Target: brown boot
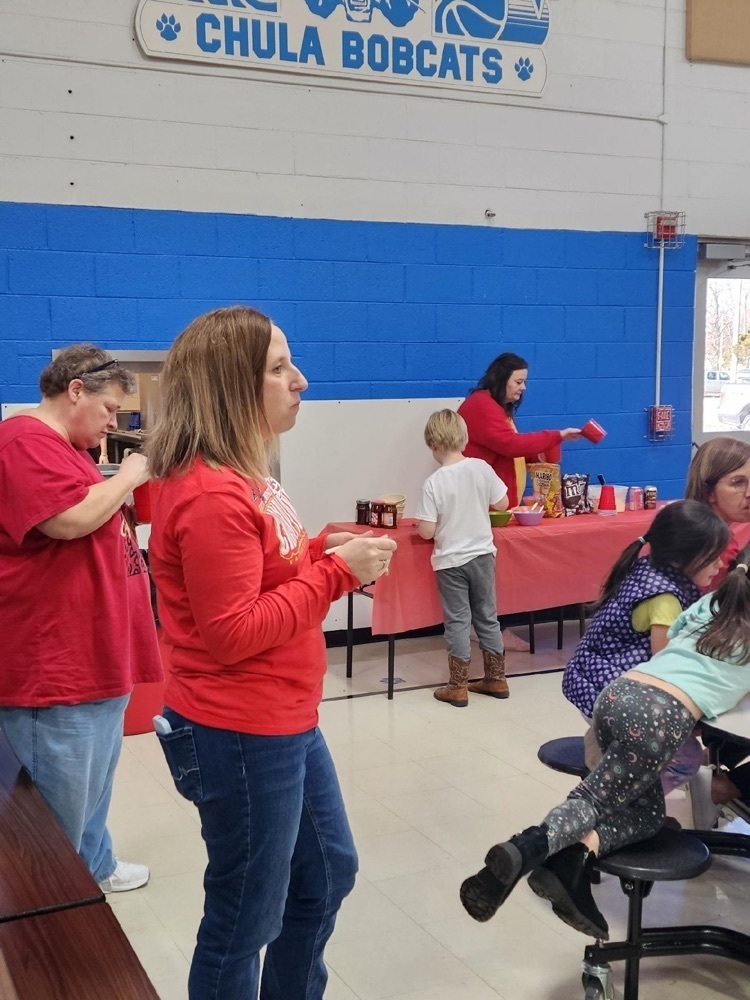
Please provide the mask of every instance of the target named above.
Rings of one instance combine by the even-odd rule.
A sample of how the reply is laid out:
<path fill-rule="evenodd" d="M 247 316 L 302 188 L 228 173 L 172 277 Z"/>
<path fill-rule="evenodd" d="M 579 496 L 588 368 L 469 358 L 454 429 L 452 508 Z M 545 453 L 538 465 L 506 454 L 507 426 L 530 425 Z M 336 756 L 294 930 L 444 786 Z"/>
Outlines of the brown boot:
<path fill-rule="evenodd" d="M 508 698 L 510 693 L 505 676 L 505 655 L 482 650 L 484 662 L 484 679 L 468 684 L 468 690 L 474 693 L 479 693 L 502 699 Z"/>
<path fill-rule="evenodd" d="M 466 707 L 468 703 L 467 683 L 470 661 L 463 661 L 449 654 L 449 681 L 447 685 L 434 690 L 434 697 L 438 700 L 452 705 L 456 707 Z"/>

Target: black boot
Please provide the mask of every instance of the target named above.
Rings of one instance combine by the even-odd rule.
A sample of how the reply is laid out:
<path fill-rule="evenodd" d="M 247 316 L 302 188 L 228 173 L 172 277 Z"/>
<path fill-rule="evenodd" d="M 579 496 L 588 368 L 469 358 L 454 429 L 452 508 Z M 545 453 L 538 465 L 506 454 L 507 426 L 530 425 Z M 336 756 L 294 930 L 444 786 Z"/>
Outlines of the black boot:
<path fill-rule="evenodd" d="M 525 830 L 505 843 L 494 845 L 485 857 L 486 866 L 480 872 L 464 881 L 460 890 L 461 901 L 468 913 L 476 920 L 482 922 L 489 920 L 506 899 L 520 879 L 544 861 L 548 855 L 547 827 L 543 824 Z"/>
<path fill-rule="evenodd" d="M 608 939 L 608 924 L 595 902 L 591 891 L 590 868 L 595 856 L 583 843 L 576 843 L 551 856 L 529 876 L 528 884 L 537 895 L 551 902 L 553 911 L 563 922 L 585 934 L 604 940 Z"/>

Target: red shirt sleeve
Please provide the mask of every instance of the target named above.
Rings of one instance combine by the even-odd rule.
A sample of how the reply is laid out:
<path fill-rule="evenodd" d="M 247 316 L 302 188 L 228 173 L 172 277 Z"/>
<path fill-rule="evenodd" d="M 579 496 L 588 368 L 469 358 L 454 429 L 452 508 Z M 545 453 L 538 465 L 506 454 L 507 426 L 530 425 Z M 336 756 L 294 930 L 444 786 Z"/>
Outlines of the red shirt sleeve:
<path fill-rule="evenodd" d="M 546 430 L 528 433 L 516 433 L 505 411 L 492 398 L 487 391 L 479 391 L 470 395 L 458 410 L 467 424 L 470 443 L 510 458 L 519 457 L 534 461 L 543 453 L 558 451 L 562 439 L 559 431 Z"/>
<path fill-rule="evenodd" d="M 309 551 L 311 559 L 314 563 L 325 555 L 326 539 L 327 535 L 322 531 L 318 536 L 309 539 Z"/>
<path fill-rule="evenodd" d="M 86 460 L 75 454 L 63 438 L 51 431 L 36 434 L 32 432 L 20 434 L 5 444 L 0 453 L 0 500 L 4 529 L 16 545 L 21 545 L 26 534 L 36 525 L 77 505 L 87 496 L 89 487 L 95 480 L 93 462 L 90 476 L 82 463 Z"/>
<path fill-rule="evenodd" d="M 287 644 L 299 634 L 321 624 L 332 601 L 359 584 L 340 560 L 325 556 L 313 563 L 306 552 L 300 561 L 297 573 L 275 586 L 264 585 L 266 551 L 262 529 L 262 514 L 234 494 L 213 492 L 202 493 L 175 513 L 174 533 L 180 549 L 184 582 L 196 625 L 208 652 L 219 663 L 230 666 L 276 646 Z"/>

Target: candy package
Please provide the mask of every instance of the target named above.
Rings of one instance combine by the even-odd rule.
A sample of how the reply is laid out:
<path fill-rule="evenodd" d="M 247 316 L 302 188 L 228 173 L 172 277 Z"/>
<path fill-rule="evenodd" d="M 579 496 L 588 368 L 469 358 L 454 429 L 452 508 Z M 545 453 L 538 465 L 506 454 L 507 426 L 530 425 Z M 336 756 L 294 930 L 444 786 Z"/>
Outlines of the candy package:
<path fill-rule="evenodd" d="M 532 490 L 535 502 L 542 503 L 545 517 L 564 517 L 561 495 L 561 483 L 560 466 L 556 463 L 533 463 L 528 466 L 532 479 Z"/>
<path fill-rule="evenodd" d="M 581 514 L 591 513 L 592 508 L 588 496 L 589 474 L 563 474 L 561 478 L 561 488 L 562 504 L 565 516 L 573 516 Z"/>

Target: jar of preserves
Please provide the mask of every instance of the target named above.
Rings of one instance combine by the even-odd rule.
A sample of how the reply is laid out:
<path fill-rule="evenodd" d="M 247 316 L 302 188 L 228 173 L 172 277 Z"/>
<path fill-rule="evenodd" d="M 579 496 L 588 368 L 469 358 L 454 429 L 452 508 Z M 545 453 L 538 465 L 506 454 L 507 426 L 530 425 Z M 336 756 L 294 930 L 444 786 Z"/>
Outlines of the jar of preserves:
<path fill-rule="evenodd" d="M 370 520 L 369 522 L 371 527 L 382 527 L 383 509 L 385 505 L 381 502 L 373 501 L 370 506 Z"/>
<path fill-rule="evenodd" d="M 658 493 L 657 487 L 653 485 L 647 485 L 644 490 L 644 509 L 656 509 Z"/>
<path fill-rule="evenodd" d="M 370 525 L 371 504 L 369 500 L 356 500 L 356 525 Z"/>
<path fill-rule="evenodd" d="M 397 508 L 395 504 L 385 502 L 382 504 L 383 508 L 381 519 L 381 526 L 384 528 L 395 528 L 397 524 Z"/>

